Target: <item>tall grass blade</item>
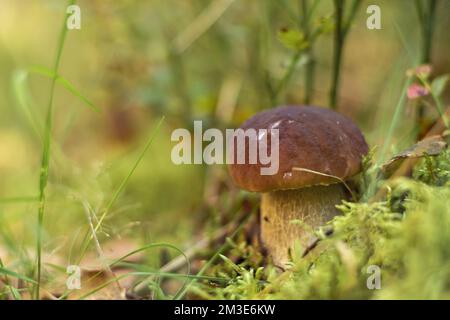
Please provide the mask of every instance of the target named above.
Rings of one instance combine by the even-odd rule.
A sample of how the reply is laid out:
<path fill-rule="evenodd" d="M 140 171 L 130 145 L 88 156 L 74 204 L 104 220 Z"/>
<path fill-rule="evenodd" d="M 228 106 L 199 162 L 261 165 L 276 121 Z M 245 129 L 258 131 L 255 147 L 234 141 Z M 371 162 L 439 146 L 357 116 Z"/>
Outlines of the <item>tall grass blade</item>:
<path fill-rule="evenodd" d="M 128 174 L 122 181 L 119 186 L 115 191 L 111 199 L 106 206 L 102 214 L 95 227 L 94 232 L 97 232 L 102 224 L 107 215 L 126 186 L 131 177 L 144 157 L 150 147 L 158 132 L 165 118 L 163 115 L 152 132 L 149 139 L 146 145 L 136 161 Z M 80 260 L 81 260 L 85 253 L 93 236 L 87 238 L 81 251 Z"/>
<path fill-rule="evenodd" d="M 146 145 L 133 166 L 129 173 L 124 179 L 114 193 L 112 197 L 97 224 L 95 231 L 99 231 L 98 230 L 106 216 L 127 184 L 129 180 L 144 157 L 150 147 L 160 128 L 165 118 L 163 115 L 159 121 L 156 127 L 153 131 Z"/>
<path fill-rule="evenodd" d="M 39 183 L 39 205 L 38 212 L 37 235 L 37 249 L 36 247 L 37 260 L 35 293 L 34 295 L 35 299 L 39 299 L 40 294 L 41 278 L 42 256 L 42 230 L 44 219 L 46 200 L 46 189 L 48 181 L 51 144 L 51 135 L 53 119 L 53 105 L 55 86 L 57 78 L 53 78 L 51 85 L 45 125 L 44 140 L 44 144 L 42 154 Z M 66 13 L 64 17 L 58 43 L 56 57 L 53 68 L 53 72 L 58 75 L 58 73 L 67 32 L 66 23 Z M 67 5 L 72 5 L 76 3 L 76 0 L 69 0 Z"/>

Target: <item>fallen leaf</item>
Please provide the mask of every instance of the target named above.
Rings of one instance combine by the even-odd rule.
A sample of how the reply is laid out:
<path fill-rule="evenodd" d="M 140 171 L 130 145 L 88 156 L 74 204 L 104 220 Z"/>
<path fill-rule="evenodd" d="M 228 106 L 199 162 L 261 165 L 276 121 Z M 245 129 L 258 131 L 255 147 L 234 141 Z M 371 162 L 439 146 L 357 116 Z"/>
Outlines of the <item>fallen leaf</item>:
<path fill-rule="evenodd" d="M 448 144 L 442 135 L 436 135 L 424 139 L 415 144 L 411 147 L 403 151 L 392 158 L 388 162 L 383 165 L 381 169 L 383 174 L 386 178 L 390 177 L 399 167 L 405 160 L 410 159 L 414 159 L 423 157 L 427 156 L 435 156 L 439 155 L 442 151 L 446 149 Z"/>

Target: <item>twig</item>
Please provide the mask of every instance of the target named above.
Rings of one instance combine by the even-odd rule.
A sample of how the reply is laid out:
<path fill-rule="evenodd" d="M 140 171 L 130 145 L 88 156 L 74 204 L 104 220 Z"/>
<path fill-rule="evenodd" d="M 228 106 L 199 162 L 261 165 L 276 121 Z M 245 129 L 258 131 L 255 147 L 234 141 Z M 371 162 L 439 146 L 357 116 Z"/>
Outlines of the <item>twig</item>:
<path fill-rule="evenodd" d="M 229 243 L 225 242 L 215 253 L 203 266 L 197 274 L 197 277 L 203 276 L 203 275 L 208 269 L 216 260 L 230 245 Z M 180 301 L 189 290 L 190 286 L 197 280 L 195 278 L 188 282 L 181 292 L 177 294 L 174 298 L 175 299 Z M 238 226 L 229 236 L 231 239 L 235 237 L 243 228 L 246 220 L 251 213 L 244 217 L 244 219 Z"/>
<path fill-rule="evenodd" d="M 203 238 L 195 244 L 188 249 L 186 251 L 184 256 L 179 256 L 169 262 L 160 268 L 160 272 L 174 272 L 179 270 L 185 266 L 187 262 L 197 257 L 201 251 L 207 248 L 212 243 L 223 241 L 226 237 L 234 231 L 245 218 L 248 213 L 247 213 L 239 217 L 236 221 L 231 222 L 223 227 L 215 231 L 211 237 L 207 237 Z M 133 293 L 141 297 L 148 289 L 148 283 L 152 281 L 153 277 L 151 277 L 143 281 L 133 288 Z"/>
<path fill-rule="evenodd" d="M 212 243 L 218 242 L 223 239 L 235 229 L 239 225 L 235 221 L 215 231 L 211 237 L 206 237 L 202 239 L 195 244 L 191 247 L 185 252 L 186 256 L 190 259 L 194 259 L 203 249 L 205 249 Z M 161 272 L 173 272 L 178 270 L 182 268 L 186 265 L 186 260 L 183 256 L 179 256 L 172 260 L 160 268 Z"/>
<path fill-rule="evenodd" d="M 302 259 L 303 258 L 307 255 L 314 249 L 316 248 L 319 243 L 322 239 L 318 237 L 315 237 L 305 249 L 302 255 Z M 333 228 L 330 228 L 326 230 L 325 231 L 324 235 L 328 237 L 332 235 L 334 231 Z"/>

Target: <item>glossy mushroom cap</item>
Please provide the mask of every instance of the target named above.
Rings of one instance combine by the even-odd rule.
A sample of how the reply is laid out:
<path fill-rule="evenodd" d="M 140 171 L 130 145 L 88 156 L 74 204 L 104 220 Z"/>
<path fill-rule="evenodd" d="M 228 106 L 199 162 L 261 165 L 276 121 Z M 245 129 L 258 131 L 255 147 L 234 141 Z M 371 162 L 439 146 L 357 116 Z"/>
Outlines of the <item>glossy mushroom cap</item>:
<path fill-rule="evenodd" d="M 331 110 L 317 107 L 305 106 L 288 106 L 269 110 L 255 115 L 244 123 L 240 128 L 245 130 L 250 128 L 257 129 L 268 129 L 268 151 L 270 155 L 270 129 L 279 129 L 279 171 L 274 175 L 261 175 L 260 169 L 267 166 L 260 163 L 254 164 L 249 164 L 248 157 L 248 139 L 246 139 L 246 164 L 229 164 L 229 170 L 232 178 L 236 185 L 242 189 L 255 192 L 266 192 L 278 190 L 296 189 L 308 186 L 321 185 L 327 185 L 340 182 L 336 178 L 328 177 L 323 175 L 293 170 L 293 168 L 302 168 L 341 178 L 344 180 L 360 172 L 362 157 L 368 153 L 368 146 L 359 128 L 349 119 Z"/>

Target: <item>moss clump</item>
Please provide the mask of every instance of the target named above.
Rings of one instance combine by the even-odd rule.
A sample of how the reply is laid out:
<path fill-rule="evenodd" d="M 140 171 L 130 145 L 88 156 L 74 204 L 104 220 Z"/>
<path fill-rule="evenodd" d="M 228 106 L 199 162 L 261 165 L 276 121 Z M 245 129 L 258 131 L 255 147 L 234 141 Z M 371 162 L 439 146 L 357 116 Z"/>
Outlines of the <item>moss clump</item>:
<path fill-rule="evenodd" d="M 421 162 L 415 169 L 413 173 L 413 177 L 418 180 L 422 181 L 428 184 L 439 186 L 449 186 L 450 178 L 450 150 L 446 149 L 446 150 L 436 157 L 428 157 L 424 158 Z"/>

